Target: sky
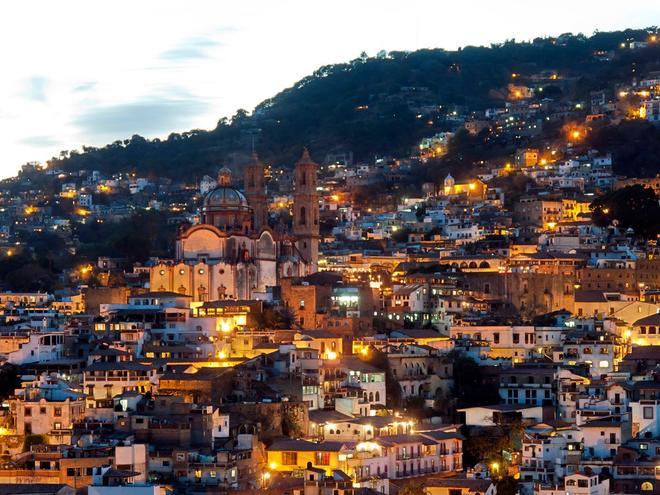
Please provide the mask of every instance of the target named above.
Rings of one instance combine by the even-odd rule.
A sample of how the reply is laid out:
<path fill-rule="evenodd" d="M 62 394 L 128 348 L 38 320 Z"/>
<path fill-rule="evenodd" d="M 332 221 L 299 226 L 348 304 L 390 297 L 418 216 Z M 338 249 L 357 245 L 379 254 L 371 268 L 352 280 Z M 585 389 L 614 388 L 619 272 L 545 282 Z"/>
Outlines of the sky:
<path fill-rule="evenodd" d="M 46 160 L 64 150 L 81 149 L 82 145 L 99 146 L 137 134 L 152 138 L 197 128 L 212 129 L 221 117 L 233 115 L 237 108 L 250 109 L 323 65 L 355 59 L 363 51 L 372 56 L 381 50 L 413 50 L 426 47 L 452 49 L 468 45 L 486 45 L 508 39 L 529 40 L 539 36 L 645 27 L 660 24 L 660 1 L 622 7 L 620 1 L 594 0 L 540 2 L 536 0 L 404 1 L 374 0 L 213 0 L 135 0 L 129 1 L 23 0 L 5 3 L 0 22 L 0 177 L 13 176 L 24 162 Z"/>

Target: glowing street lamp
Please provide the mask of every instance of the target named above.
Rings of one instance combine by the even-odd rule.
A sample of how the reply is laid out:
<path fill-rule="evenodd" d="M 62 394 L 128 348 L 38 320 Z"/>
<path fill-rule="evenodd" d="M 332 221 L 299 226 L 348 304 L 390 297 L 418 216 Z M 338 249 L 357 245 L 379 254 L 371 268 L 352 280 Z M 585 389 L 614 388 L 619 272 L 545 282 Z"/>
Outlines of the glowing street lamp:
<path fill-rule="evenodd" d="M 269 479 L 270 481 L 271 476 L 270 472 L 267 471 L 262 474 L 262 488 L 264 488 L 267 486 Z"/>

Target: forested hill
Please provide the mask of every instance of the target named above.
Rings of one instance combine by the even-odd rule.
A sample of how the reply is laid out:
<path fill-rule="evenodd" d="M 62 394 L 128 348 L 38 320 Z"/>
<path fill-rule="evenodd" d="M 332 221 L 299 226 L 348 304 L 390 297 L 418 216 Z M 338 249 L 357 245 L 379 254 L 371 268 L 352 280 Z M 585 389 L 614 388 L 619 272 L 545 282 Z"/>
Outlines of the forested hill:
<path fill-rule="evenodd" d="M 657 45 L 638 50 L 621 49 L 620 44 L 632 40 L 647 40 L 648 30 L 628 30 L 623 32 L 597 33 L 589 37 L 565 35 L 522 43 L 511 41 L 489 47 L 465 47 L 457 51 L 433 50 L 382 53 L 374 57 L 363 56 L 348 63 L 321 67 L 314 73 L 256 107 L 252 113 L 240 110 L 230 119 L 222 118 L 214 130 L 195 130 L 172 134 L 165 140 L 148 140 L 139 136 L 117 141 L 102 148 L 85 147 L 83 152 L 65 152 L 50 162 L 52 166 L 68 169 L 93 169 L 108 172 L 136 170 L 140 173 L 176 177 L 191 177 L 214 171 L 221 164 L 239 164 L 254 140 L 262 159 L 277 165 L 294 163 L 303 145 L 309 146 L 317 160 L 334 151 L 352 151 L 357 159 L 370 159 L 376 154 L 406 155 L 419 139 L 450 128 L 449 120 L 444 116 L 503 104 L 507 84 L 512 82 L 512 73 L 519 74 L 520 82 L 533 75 L 553 70 L 574 81 L 569 93 L 559 85 L 549 88 L 545 95 L 557 99 L 588 100 L 590 91 L 613 88 L 615 84 L 660 68 L 660 50 Z M 442 106 L 433 119 L 420 118 L 411 101 L 421 106 Z M 610 61 L 593 55 L 600 51 L 613 51 L 615 55 Z"/>

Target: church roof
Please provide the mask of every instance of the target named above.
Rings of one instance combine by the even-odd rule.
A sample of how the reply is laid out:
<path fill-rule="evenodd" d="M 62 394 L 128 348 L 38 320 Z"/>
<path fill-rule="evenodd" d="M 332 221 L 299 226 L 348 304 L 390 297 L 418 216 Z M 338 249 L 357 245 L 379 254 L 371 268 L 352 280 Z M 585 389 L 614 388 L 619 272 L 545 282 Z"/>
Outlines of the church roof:
<path fill-rule="evenodd" d="M 204 199 L 204 207 L 223 208 L 248 208 L 248 202 L 243 193 L 229 186 L 219 186 L 208 193 Z"/>

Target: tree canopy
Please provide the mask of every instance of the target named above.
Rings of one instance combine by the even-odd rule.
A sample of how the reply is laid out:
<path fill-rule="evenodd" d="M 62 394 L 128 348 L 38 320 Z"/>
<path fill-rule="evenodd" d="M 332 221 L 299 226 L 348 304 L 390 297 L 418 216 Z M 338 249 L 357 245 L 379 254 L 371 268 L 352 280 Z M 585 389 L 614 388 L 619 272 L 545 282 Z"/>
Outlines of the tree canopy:
<path fill-rule="evenodd" d="M 596 34 L 592 36 L 566 35 L 556 38 L 538 38 L 531 42 L 509 41 L 487 47 L 468 46 L 458 50 L 426 49 L 413 52 L 392 52 L 371 57 L 364 55 L 349 62 L 324 66 L 273 97 L 262 102 L 250 113 L 242 109 L 229 119 L 221 118 L 214 129 L 208 131 L 198 129 L 171 134 L 165 139 L 147 139 L 138 135 L 116 141 L 101 148 L 85 146 L 82 151 L 63 151 L 51 160 L 51 166 L 70 170 L 91 169 L 110 172 L 139 170 L 140 174 L 181 178 L 198 178 L 223 164 L 244 163 L 254 140 L 263 160 L 276 165 L 285 165 L 295 162 L 303 145 L 308 145 L 320 158 L 333 151 L 352 151 L 358 160 L 372 159 L 375 154 L 406 156 L 421 138 L 452 128 L 451 116 L 454 111 L 479 110 L 502 105 L 513 73 L 525 76 L 556 70 L 575 82 L 571 98 L 587 100 L 591 91 L 629 80 L 631 65 L 640 73 L 657 70 L 660 48 L 655 46 L 639 50 L 617 50 L 619 42 L 629 39 L 645 40 L 649 33 L 643 29 Z M 458 152 L 452 154 L 452 163 L 459 168 L 471 159 L 476 152 L 485 152 L 483 140 L 462 136 Z M 544 98 L 563 98 L 565 90 L 556 85 L 548 85 Z M 616 50 L 616 57 L 604 62 L 593 55 L 596 50 Z M 646 173 L 651 173 L 641 153 L 635 163 Z M 434 108 L 430 118 L 421 118 L 420 107 Z M 606 133 L 601 136 L 602 141 L 616 143 L 618 138 Z M 493 142 L 486 147 L 493 151 Z M 621 149 L 623 154 L 635 153 Z"/>
<path fill-rule="evenodd" d="M 640 185 L 634 185 L 612 191 L 596 199 L 590 206 L 594 223 L 600 226 L 608 226 L 613 224 L 624 229 L 632 228 L 636 234 L 655 239 L 660 233 L 660 207 L 657 196 L 651 188 L 647 188 Z"/>

